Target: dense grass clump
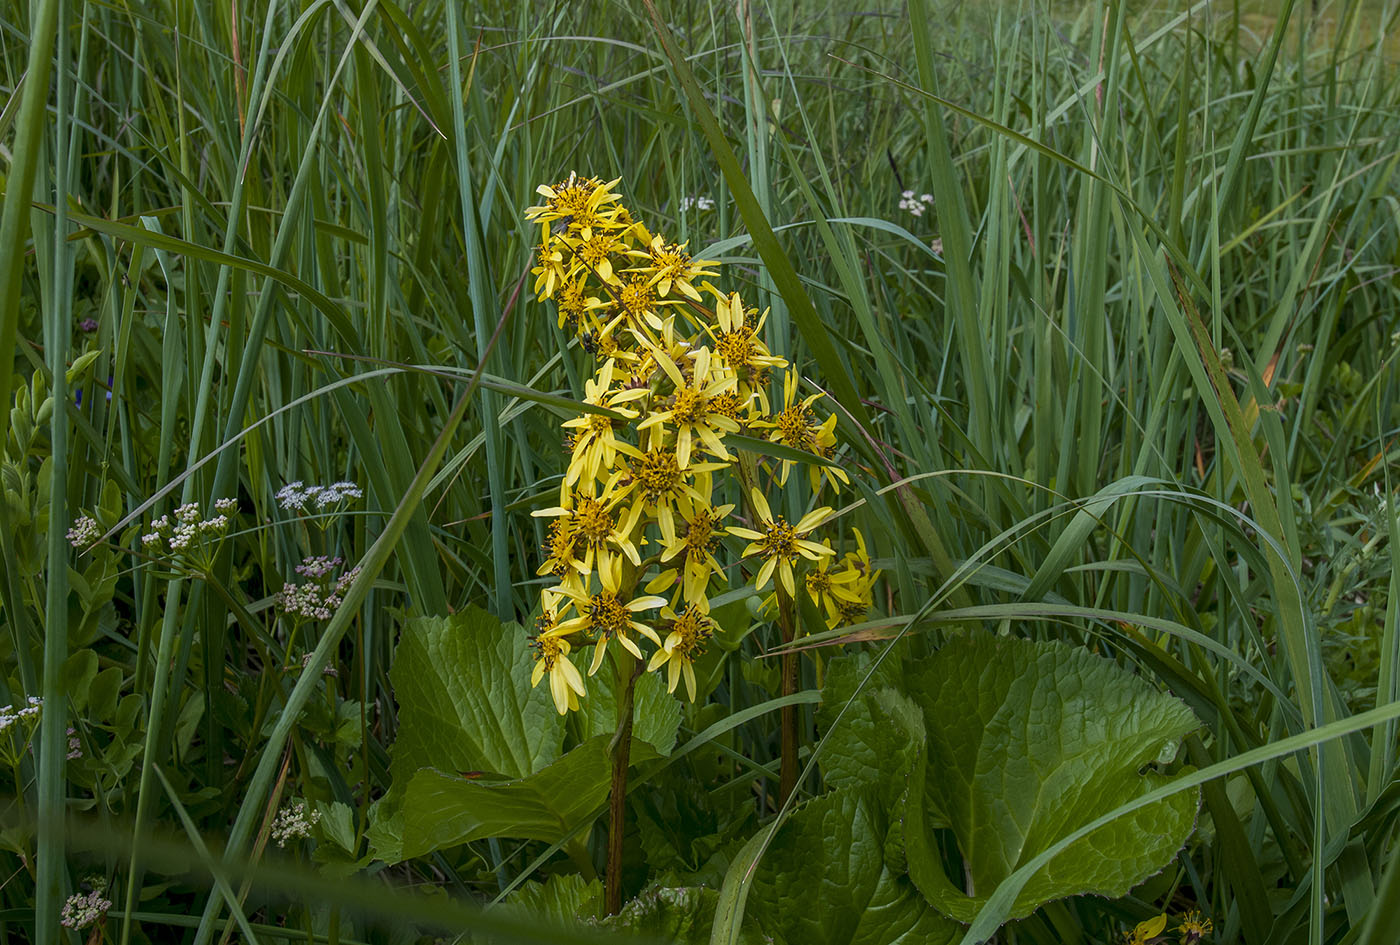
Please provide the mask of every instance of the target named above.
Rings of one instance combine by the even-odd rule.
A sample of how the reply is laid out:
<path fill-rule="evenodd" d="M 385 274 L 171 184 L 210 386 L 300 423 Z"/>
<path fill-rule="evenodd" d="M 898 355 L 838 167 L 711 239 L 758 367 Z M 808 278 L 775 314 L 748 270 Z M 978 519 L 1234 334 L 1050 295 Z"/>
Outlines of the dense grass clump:
<path fill-rule="evenodd" d="M 424 942 L 447 932 L 503 941 L 927 942 L 1214 942 L 1383 945 L 1400 940 L 1400 650 L 1395 466 L 1400 418 L 1400 94 L 1395 3 L 1239 5 L 882 3 L 859 11 L 809 3 L 143 3 L 0 3 L 4 207 L 0 222 L 0 444 L 0 761 L 0 940 Z M 551 508 L 570 501 L 568 420 L 633 402 L 588 400 L 617 302 L 605 288 L 571 320 L 530 275 L 571 219 L 525 220 L 538 188 L 578 175 L 613 181 L 630 220 L 716 265 L 718 291 L 685 301 L 692 346 L 729 293 L 740 293 L 767 350 L 793 370 L 762 375 L 775 410 L 806 398 L 833 426 L 799 453 L 758 416 L 734 423 L 735 477 L 718 476 L 713 500 L 743 533 L 831 506 L 830 551 L 870 609 L 822 609 L 813 551 L 779 594 L 730 532 L 714 542 L 703 637 L 679 691 L 611 657 L 583 700 L 532 686 L 528 626 L 549 635 Z M 639 526 L 629 589 L 662 569 L 659 514 Z M 674 344 L 666 365 L 694 377 L 695 348 Z M 675 392 L 638 367 L 631 382 L 661 400 Z"/>

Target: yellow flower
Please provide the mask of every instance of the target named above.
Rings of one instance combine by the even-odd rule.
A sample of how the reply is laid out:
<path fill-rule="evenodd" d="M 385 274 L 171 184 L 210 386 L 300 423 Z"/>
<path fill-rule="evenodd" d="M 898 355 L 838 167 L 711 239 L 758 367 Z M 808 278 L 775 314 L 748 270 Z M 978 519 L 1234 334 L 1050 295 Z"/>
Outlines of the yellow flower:
<path fill-rule="evenodd" d="M 635 619 L 634 614 L 665 605 L 665 599 L 654 596 L 644 596 L 625 601 L 620 594 L 621 562 L 615 558 L 606 566 L 600 566 L 599 571 L 602 587 L 596 592 L 589 592 L 581 581 L 571 576 L 554 590 L 567 596 L 572 600 L 578 616 L 562 622 L 556 628 L 557 634 L 583 633 L 596 642 L 595 653 L 588 675 L 595 674 L 602 662 L 608 641 L 615 639 L 637 659 L 644 657 L 637 644 L 628 634 L 633 630 L 660 646 L 662 642 L 651 627 Z"/>
<path fill-rule="evenodd" d="M 1200 942 L 1213 931 L 1213 922 L 1208 918 L 1203 918 L 1200 912 L 1194 910 L 1183 915 L 1181 924 L 1175 928 L 1180 935 L 1180 945 L 1195 945 Z"/>
<path fill-rule="evenodd" d="M 701 348 L 696 351 L 689 384 L 676 363 L 658 348 L 651 348 L 656 360 L 675 385 L 675 392 L 669 409 L 653 413 L 638 425 L 638 431 L 667 423 L 675 428 L 678 460 L 682 468 L 689 465 L 694 440 L 698 439 L 713 455 L 726 460 L 732 458 L 720 440 L 725 433 L 738 432 L 738 423 L 711 408 L 711 400 L 735 386 L 735 376 L 713 373 L 709 348 Z"/>
<path fill-rule="evenodd" d="M 868 605 L 868 596 L 863 599 L 861 589 L 862 575 L 855 570 L 843 568 L 833 569 L 834 554 L 829 557 L 824 557 L 815 563 L 805 576 L 804 583 L 806 590 L 814 605 L 826 611 L 826 624 L 829 630 L 843 624 L 843 614 L 855 611 L 863 614 Z M 822 544 L 830 549 L 830 542 L 824 539 Z"/>
<path fill-rule="evenodd" d="M 596 562 L 600 573 L 607 573 L 615 562 L 620 567 L 619 554 L 624 555 L 636 566 L 640 566 L 640 554 L 632 536 L 642 511 L 640 505 L 634 504 L 618 510 L 619 501 L 613 496 L 594 497 L 588 494 L 564 491 L 562 505 L 533 511 L 531 516 L 563 519 L 567 524 L 559 527 L 572 537 L 572 559 L 566 563 L 584 577 L 591 573 Z M 582 560 L 577 557 L 581 547 L 583 554 Z"/>
<path fill-rule="evenodd" d="M 587 487 L 597 480 L 600 469 L 613 467 L 621 443 L 616 434 L 617 427 L 623 422 L 600 413 L 588 413 L 564 422 L 562 426 L 573 433 L 572 454 L 564 482 L 566 489 L 580 483 Z M 615 360 L 610 358 L 601 366 L 595 378 L 585 381 L 585 403 L 615 411 L 630 420 L 639 416 L 637 411 L 626 406 L 628 402 L 636 400 L 647 395 L 645 390 L 627 390 L 615 391 L 611 389 L 615 373 Z"/>
<path fill-rule="evenodd" d="M 662 609 L 661 616 L 669 622 L 662 626 L 668 633 L 662 648 L 654 653 L 646 668 L 651 672 L 665 665 L 668 669 L 668 692 L 674 692 L 680 677 L 684 676 L 690 700 L 696 699 L 696 680 L 693 665 L 695 659 L 704 653 L 707 641 L 713 634 L 715 625 L 708 615 L 708 602 L 702 598 L 691 602 L 678 614 L 668 607 Z"/>
<path fill-rule="evenodd" d="M 663 533 L 662 563 L 668 563 L 679 558 L 679 570 L 682 577 L 681 590 L 686 601 L 702 600 L 707 591 L 711 574 L 722 575 L 723 570 L 713 554 L 722 534 L 719 524 L 733 509 L 733 505 L 711 506 L 707 488 L 698 502 L 687 497 L 679 503 L 680 527 L 669 534 Z M 677 578 L 677 569 L 673 568 L 665 571 L 647 587 L 649 591 L 670 586 Z"/>
<path fill-rule="evenodd" d="M 696 302 L 701 301 L 701 295 L 692 283 L 695 279 L 718 274 L 708 267 L 717 265 L 716 261 L 695 259 L 685 251 L 686 243 L 667 244 L 660 235 L 654 235 L 645 250 L 630 250 L 627 255 L 647 260 L 649 264 L 626 271 L 647 274 L 650 285 L 656 285 L 658 297 L 665 299 L 673 287 Z"/>
<path fill-rule="evenodd" d="M 623 315 L 634 330 L 639 329 L 645 324 L 659 331 L 662 327 L 662 320 L 657 313 L 661 307 L 679 304 L 673 301 L 659 299 L 654 288 L 645 276 L 633 274 L 614 288 L 616 310 Z"/>
<path fill-rule="evenodd" d="M 619 442 L 617 450 L 629 458 L 622 461 L 622 467 L 611 482 L 618 500 L 633 496 L 643 509 L 654 516 L 663 536 L 675 535 L 674 511 L 682 498 L 704 502 L 703 496 L 689 480 L 694 476 L 708 494 L 710 472 L 726 468 L 722 463 L 694 463 L 682 470 L 676 449 L 660 446 L 643 451 Z"/>
<path fill-rule="evenodd" d="M 1166 927 L 1168 917 L 1164 914 L 1138 924 L 1127 936 L 1125 940 L 1125 945 L 1155 945 L 1166 940 L 1162 935 Z"/>
<path fill-rule="evenodd" d="M 577 238 L 561 237 L 560 241 L 570 255 L 569 275 L 574 275 L 581 270 L 595 276 L 606 285 L 621 283 L 614 274 L 612 255 L 623 251 L 625 247 L 615 234 L 599 228 L 585 227 L 580 230 Z"/>
<path fill-rule="evenodd" d="M 557 287 L 566 282 L 567 276 L 563 264 L 563 255 L 557 242 L 552 238 L 546 226 L 543 230 L 537 253 L 537 266 L 531 270 L 531 274 L 537 277 L 534 286 L 534 291 L 538 300 L 544 300 L 553 297 Z"/>
<path fill-rule="evenodd" d="M 797 398 L 798 376 L 796 371 L 791 371 L 784 377 L 784 408 L 770 421 L 762 421 L 755 425 L 771 428 L 770 439 L 796 449 L 822 456 L 834 453 L 836 416 L 832 414 L 819 423 L 811 406 L 824 395 L 819 392 L 802 399 Z M 811 481 L 814 492 L 819 491 L 821 478 L 824 474 L 839 491 L 836 480 L 848 483 L 849 479 L 843 469 L 813 464 L 810 468 Z M 778 484 L 785 485 L 794 460 L 783 459 Z"/>
<path fill-rule="evenodd" d="M 556 618 L 559 595 L 546 589 L 542 594 L 542 612 L 537 621 L 537 634 L 531 638 L 531 645 L 536 653 L 536 661 L 532 671 L 531 683 L 532 688 L 537 686 L 546 673 L 550 676 L 551 694 L 560 715 L 579 708 L 578 698 L 586 695 L 583 677 L 569 658 L 571 647 L 567 639 L 556 631 Z"/>
<path fill-rule="evenodd" d="M 571 518 L 567 517 L 558 517 L 549 523 L 543 549 L 546 553 L 546 558 L 537 571 L 537 575 L 552 574 L 562 579 L 570 570 L 582 568 L 580 555 L 585 551 L 577 541 Z"/>
<path fill-rule="evenodd" d="M 857 546 L 857 552 L 848 552 L 842 559 L 842 565 L 838 573 L 844 582 L 843 593 L 835 596 L 837 622 L 829 626 L 847 625 L 858 622 L 865 617 L 873 602 L 873 586 L 883 572 L 873 569 L 863 536 L 858 529 L 853 528 Z"/>
<path fill-rule="evenodd" d="M 751 492 L 751 498 L 761 531 L 732 525 L 727 529 L 730 534 L 749 539 L 750 543 L 743 552 L 744 556 L 757 554 L 766 559 L 757 574 L 755 590 L 764 590 L 776 567 L 782 586 L 790 597 L 795 596 L 795 585 L 792 565 L 801 557 L 815 561 L 835 553 L 829 546 L 801 538 L 832 515 L 832 508 L 824 507 L 808 512 L 795 527 L 780 516 L 775 517 L 762 493 L 755 487 Z"/>
<path fill-rule="evenodd" d="M 552 223 L 559 223 L 563 229 L 578 230 L 588 227 L 615 225 L 617 209 L 609 206 L 620 198 L 612 189 L 620 182 L 620 178 L 604 183 L 595 178 L 580 178 L 572 171 L 567 179 L 555 185 L 540 185 L 535 192 L 547 198 L 546 205 L 527 208 L 525 215 L 528 220 L 540 222 L 547 226 Z"/>
<path fill-rule="evenodd" d="M 558 324 L 561 329 L 567 326 L 577 334 L 581 333 L 590 325 L 589 312 L 596 306 L 602 304 L 597 298 L 588 295 L 586 274 L 581 273 L 577 279 L 565 276 L 558 289 L 555 300 L 558 311 Z"/>
<path fill-rule="evenodd" d="M 769 411 L 766 389 L 771 369 L 787 367 L 787 361 L 772 354 L 757 334 L 762 328 L 768 312 L 761 316 L 756 325 L 746 324 L 746 309 L 738 292 L 726 296 L 707 283 L 706 288 L 718 297 L 715 312 L 718 327 L 706 325 L 705 330 L 713 342 L 715 354 L 728 369 L 736 374 L 739 394 L 753 394 L 758 398 L 762 411 Z"/>

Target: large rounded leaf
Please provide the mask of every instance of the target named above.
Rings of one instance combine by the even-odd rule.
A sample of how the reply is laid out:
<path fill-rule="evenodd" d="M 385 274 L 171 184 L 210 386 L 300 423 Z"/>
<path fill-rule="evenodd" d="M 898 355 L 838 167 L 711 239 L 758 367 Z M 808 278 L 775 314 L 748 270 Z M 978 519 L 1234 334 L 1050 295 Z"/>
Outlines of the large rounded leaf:
<path fill-rule="evenodd" d="M 950 641 L 929 659 L 882 667 L 845 714 L 833 735 L 828 779 L 845 786 L 863 779 L 889 783 L 880 793 L 887 803 L 897 798 L 903 815 L 909 873 L 924 895 L 945 914 L 970 922 L 993 889 L 1017 868 L 1099 815 L 1170 780 L 1149 767 L 1173 759 L 1181 738 L 1199 725 L 1186 705 L 1109 661 L 1062 644 L 972 635 Z M 1052 899 L 1087 893 L 1118 897 L 1169 863 L 1193 829 L 1200 792 L 1184 791 L 1094 831 L 1049 862 L 1022 890 L 1011 915 L 1021 918 Z M 830 725 L 866 673 L 860 661 L 834 663 L 824 693 L 823 720 Z M 906 780 L 899 739 L 910 730 L 903 707 L 910 702 L 922 712 L 926 737 L 925 766 L 914 775 L 920 786 Z M 929 831 L 951 828 L 966 869 L 953 881 L 947 876 Z M 846 758 L 865 760 L 864 771 Z"/>

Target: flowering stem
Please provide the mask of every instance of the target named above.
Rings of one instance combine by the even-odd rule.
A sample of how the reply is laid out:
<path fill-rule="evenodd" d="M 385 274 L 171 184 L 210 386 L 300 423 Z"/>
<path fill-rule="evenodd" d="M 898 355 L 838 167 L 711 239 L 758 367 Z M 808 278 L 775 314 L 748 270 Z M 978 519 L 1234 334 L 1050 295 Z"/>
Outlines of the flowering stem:
<path fill-rule="evenodd" d="M 623 651 L 618 665 L 619 681 L 623 687 L 619 708 L 619 724 L 610 746 L 612 762 L 609 833 L 605 882 L 605 905 L 609 915 L 618 914 L 622 904 L 622 864 L 626 791 L 634 710 L 634 696 L 635 684 L 645 665 L 641 661 Z"/>
<path fill-rule="evenodd" d="M 780 724 L 781 743 L 780 758 L 780 803 L 785 803 L 796 788 L 798 772 L 798 705 L 788 704 L 781 709 Z M 789 645 L 796 637 L 796 604 L 779 586 L 776 590 L 779 604 L 779 622 L 784 643 Z M 781 696 L 785 697 L 796 693 L 798 688 L 798 655 L 796 651 L 788 650 L 781 655 Z"/>

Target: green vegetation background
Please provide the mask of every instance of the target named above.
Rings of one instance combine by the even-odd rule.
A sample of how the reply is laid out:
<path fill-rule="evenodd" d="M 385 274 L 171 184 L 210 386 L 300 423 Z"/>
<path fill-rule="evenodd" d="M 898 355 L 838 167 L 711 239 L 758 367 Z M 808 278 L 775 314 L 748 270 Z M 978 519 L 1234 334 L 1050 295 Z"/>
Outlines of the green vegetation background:
<path fill-rule="evenodd" d="M 5 400 L 0 606 L 7 701 L 42 692 L 53 718 L 14 770 L 1 920 L 17 934 L 57 935 L 48 918 L 89 873 L 125 877 L 135 854 L 146 870 L 135 935 L 163 941 L 194 923 L 212 886 L 239 887 L 193 839 L 249 841 L 270 787 L 293 793 L 345 768 L 351 854 L 361 850 L 368 804 L 388 789 L 396 704 L 390 670 L 401 618 L 480 606 L 506 620 L 529 617 L 541 527 L 528 513 L 555 492 L 563 463 L 556 411 L 580 393 L 585 354 L 566 350 L 545 308 L 515 294 L 536 236 L 520 217 L 537 184 L 578 172 L 614 178 L 640 215 L 724 265 L 769 316 L 769 345 L 830 386 L 863 505 L 850 513 L 888 574 L 884 615 L 915 616 L 921 646 L 960 626 L 1073 643 L 1110 655 L 1188 701 L 1206 727 L 1186 751 L 1199 768 L 1321 728 L 1326 744 L 1209 784 L 1198 838 L 1153 888 L 1121 901 L 1068 899 L 1001 933 L 1018 941 L 1108 941 L 1182 888 L 1215 918 L 1221 942 L 1394 942 L 1400 895 L 1394 856 L 1400 639 L 1393 579 L 1400 194 L 1394 3 L 1278 4 L 1295 26 L 1271 43 L 1248 7 L 984 6 L 923 3 L 825 11 L 812 4 L 665 4 L 659 31 L 635 3 L 488 4 L 45 3 L 3 5 L 4 173 L 0 346 L 15 352 Z M 273 595 L 305 553 L 341 553 L 370 572 L 315 651 L 341 675 L 315 694 L 265 662 L 309 652 L 315 638 L 269 647 Z M 170 579 L 135 556 L 142 523 L 184 501 L 240 500 L 237 531 L 200 579 Z M 455 908 L 343 890 L 293 871 L 260 875 L 249 906 L 265 924 L 287 916 L 330 937 L 325 903 L 463 922 Z M 377 876 L 484 901 L 528 863 L 527 851 L 481 842 Z M 688 775 L 738 808 L 777 754 L 769 719 L 738 724 L 720 759 Z M 722 695 L 682 720 L 682 738 L 769 700 L 775 686 L 752 638 L 725 663 Z M 361 483 L 366 500 L 319 537 L 280 512 L 274 494 L 289 481 Z M 80 557 L 63 533 L 85 511 L 111 532 L 108 543 Z M 87 757 L 62 768 L 66 724 L 75 726 Z M 681 54 L 701 94 L 689 94 L 662 40 Z M 904 191 L 931 195 L 918 217 L 899 206 Z M 110 941 L 126 935 L 119 901 L 105 928 Z"/>

